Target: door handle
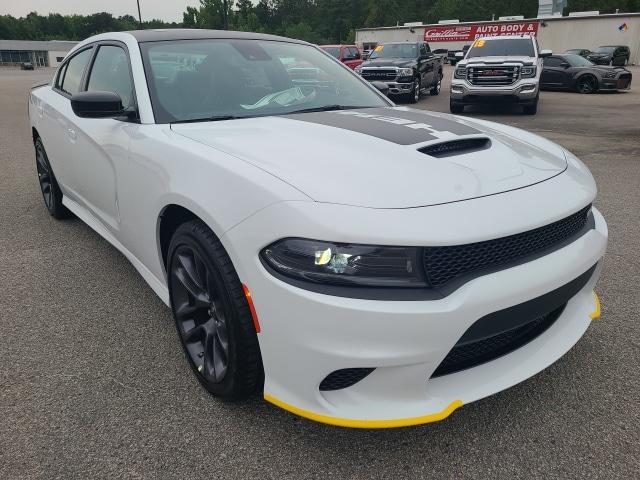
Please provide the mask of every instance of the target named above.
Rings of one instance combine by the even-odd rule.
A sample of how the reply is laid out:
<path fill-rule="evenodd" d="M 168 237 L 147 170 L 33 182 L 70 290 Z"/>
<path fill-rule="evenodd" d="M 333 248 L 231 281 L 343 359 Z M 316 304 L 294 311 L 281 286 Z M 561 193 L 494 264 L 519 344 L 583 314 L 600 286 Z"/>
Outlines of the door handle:
<path fill-rule="evenodd" d="M 75 130 L 71 129 L 73 128 L 68 128 L 67 131 L 68 135 L 71 140 L 76 140 L 77 135 L 76 134 Z"/>

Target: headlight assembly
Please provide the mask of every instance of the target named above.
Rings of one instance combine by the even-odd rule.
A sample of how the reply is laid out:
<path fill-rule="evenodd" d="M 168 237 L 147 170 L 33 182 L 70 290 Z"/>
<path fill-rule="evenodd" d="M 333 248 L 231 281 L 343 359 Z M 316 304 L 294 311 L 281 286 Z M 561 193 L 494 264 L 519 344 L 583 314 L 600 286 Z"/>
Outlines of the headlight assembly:
<path fill-rule="evenodd" d="M 534 66 L 526 66 L 521 68 L 521 76 L 524 78 L 531 78 L 536 76 L 536 67 Z"/>
<path fill-rule="evenodd" d="M 608 71 L 610 72 L 605 72 L 603 76 L 605 77 L 603 78 L 614 78 L 617 74 L 617 72 L 613 71 Z"/>
<path fill-rule="evenodd" d="M 414 72 L 412 68 L 400 68 L 398 71 L 398 75 L 401 76 L 413 76 Z"/>
<path fill-rule="evenodd" d="M 454 71 L 454 77 L 458 79 L 466 79 L 467 77 L 467 72 L 465 67 L 457 67 Z"/>
<path fill-rule="evenodd" d="M 273 243 L 261 251 L 261 257 L 264 263 L 280 274 L 299 280 L 323 284 L 368 287 L 425 287 L 427 283 L 424 277 L 421 254 L 421 249 L 414 247 L 404 247 L 365 245 L 337 243 L 297 238 L 286 238 Z"/>

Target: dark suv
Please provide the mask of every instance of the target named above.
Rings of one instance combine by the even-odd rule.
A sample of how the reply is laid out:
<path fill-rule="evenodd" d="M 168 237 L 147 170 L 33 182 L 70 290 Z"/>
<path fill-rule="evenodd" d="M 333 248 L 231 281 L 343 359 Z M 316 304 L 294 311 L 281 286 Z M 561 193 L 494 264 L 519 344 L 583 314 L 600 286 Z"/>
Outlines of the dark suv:
<path fill-rule="evenodd" d="M 365 79 L 371 82 L 377 81 L 385 83 L 388 87 L 389 96 L 403 96 L 413 103 L 418 102 L 421 92 L 429 90 L 432 95 L 436 95 L 440 92 L 441 82 L 443 75 L 443 56 L 434 54 L 426 42 L 400 42 L 378 45 L 371 54 L 368 60 L 354 69 L 359 74 Z"/>
<path fill-rule="evenodd" d="M 628 63 L 630 56 L 630 50 L 628 46 L 600 46 L 595 51 L 588 54 L 587 58 L 594 63 L 600 65 L 624 66 Z"/>

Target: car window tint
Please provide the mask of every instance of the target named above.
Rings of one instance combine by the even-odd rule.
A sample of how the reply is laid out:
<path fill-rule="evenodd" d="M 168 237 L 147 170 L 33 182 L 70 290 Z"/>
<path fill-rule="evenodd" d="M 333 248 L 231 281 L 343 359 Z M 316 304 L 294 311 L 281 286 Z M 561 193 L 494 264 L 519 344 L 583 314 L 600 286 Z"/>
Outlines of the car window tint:
<path fill-rule="evenodd" d="M 123 48 L 109 45 L 100 46 L 91 70 L 88 84 L 87 91 L 106 91 L 116 93 L 121 97 L 122 103 L 125 108 L 131 105 L 133 89 L 127 56 Z"/>
<path fill-rule="evenodd" d="M 71 95 L 79 91 L 83 73 L 92 53 L 92 49 L 90 48 L 79 53 L 69 60 L 62 82 L 61 90 Z"/>
<path fill-rule="evenodd" d="M 544 66 L 551 67 L 556 67 L 560 66 L 563 62 L 562 58 L 556 57 L 548 57 L 543 60 Z"/>

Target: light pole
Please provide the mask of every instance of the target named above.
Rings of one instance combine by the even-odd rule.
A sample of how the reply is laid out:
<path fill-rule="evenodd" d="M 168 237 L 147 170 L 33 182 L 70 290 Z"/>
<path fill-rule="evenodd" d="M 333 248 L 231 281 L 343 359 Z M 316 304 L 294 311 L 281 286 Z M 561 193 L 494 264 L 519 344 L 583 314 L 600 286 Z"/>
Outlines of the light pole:
<path fill-rule="evenodd" d="M 140 29 L 142 26 L 141 14 L 140 5 L 140 0 L 137 0 L 137 7 L 138 11 L 139 21 Z"/>
<path fill-rule="evenodd" d="M 228 30 L 229 29 L 228 18 L 228 0 L 223 0 L 223 10 L 224 10 L 223 14 L 224 26 L 224 30 Z"/>

